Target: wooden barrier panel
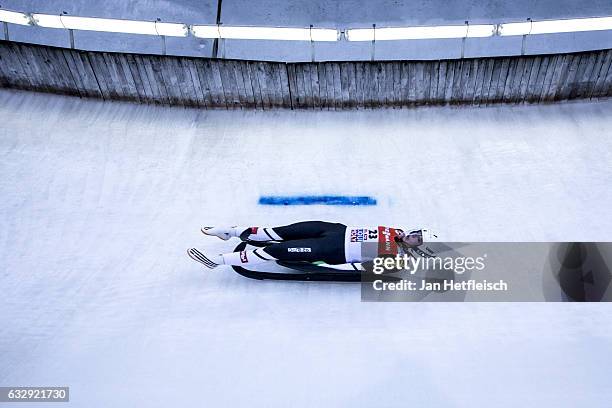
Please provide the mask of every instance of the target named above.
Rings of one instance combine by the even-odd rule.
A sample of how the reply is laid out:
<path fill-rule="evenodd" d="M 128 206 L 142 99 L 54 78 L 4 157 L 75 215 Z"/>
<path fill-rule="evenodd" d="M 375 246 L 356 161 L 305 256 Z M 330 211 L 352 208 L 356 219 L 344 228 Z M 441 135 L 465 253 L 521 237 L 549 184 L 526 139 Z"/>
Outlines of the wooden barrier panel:
<path fill-rule="evenodd" d="M 96 98 L 201 108 L 244 109 L 268 109 L 279 108 L 329 110 L 457 104 L 468 105 L 484 105 L 496 103 L 532 103 L 607 97 L 612 96 L 612 49 L 567 54 L 424 61 L 390 61 L 287 63 L 97 52 L 67 49 L 6 41 L 0 41 L 0 87 L 13 88 Z"/>

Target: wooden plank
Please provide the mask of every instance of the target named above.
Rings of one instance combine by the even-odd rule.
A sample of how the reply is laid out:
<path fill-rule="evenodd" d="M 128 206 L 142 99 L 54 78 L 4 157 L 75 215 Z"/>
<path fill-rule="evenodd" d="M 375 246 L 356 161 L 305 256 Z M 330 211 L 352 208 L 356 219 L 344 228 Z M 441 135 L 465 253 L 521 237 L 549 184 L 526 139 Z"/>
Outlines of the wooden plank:
<path fill-rule="evenodd" d="M 327 93 L 327 84 L 325 76 L 325 69 L 324 64 L 319 62 L 320 63 L 313 63 L 312 74 L 314 76 L 316 72 L 316 87 L 318 91 L 317 94 L 318 95 L 317 102 L 318 109 L 323 110 L 327 110 L 329 107 Z"/>
<path fill-rule="evenodd" d="M 562 93 L 563 87 L 569 73 L 570 67 L 573 59 L 573 55 L 569 54 L 568 55 L 564 55 L 563 62 L 561 66 L 559 75 L 558 79 L 551 84 L 551 89 L 549 92 L 553 100 L 560 100 L 562 97 Z"/>
<path fill-rule="evenodd" d="M 451 60 L 446 60 L 446 74 L 444 80 L 444 102 L 449 105 L 452 101 L 454 79 L 457 61 Z M 411 68 L 415 67 L 413 64 Z"/>
<path fill-rule="evenodd" d="M 67 80 L 63 76 L 64 72 L 58 68 L 58 65 L 62 63 L 57 59 L 54 53 L 53 54 L 45 47 L 38 46 L 34 50 L 34 55 L 37 56 L 37 60 L 41 61 L 41 66 L 43 74 L 39 81 L 48 82 L 52 87 L 52 91 L 56 93 L 60 93 L 64 94 L 66 89 L 69 85 Z M 13 55 L 18 67 L 22 68 L 27 78 L 27 79 L 34 87 L 38 81 L 28 76 L 28 71 L 26 66 L 20 59 L 15 46 L 11 46 L 11 50 L 15 53 Z"/>
<path fill-rule="evenodd" d="M 247 61 L 240 61 L 239 66 L 242 74 L 244 85 L 245 93 L 247 100 L 248 106 L 254 109 L 258 108 L 258 101 L 256 95 L 250 68 Z M 290 104 L 289 99 L 286 103 Z"/>
<path fill-rule="evenodd" d="M 484 74 L 486 70 L 487 66 L 487 59 L 480 59 L 477 65 L 476 75 L 475 77 L 474 88 L 471 102 L 474 104 L 478 104 L 480 101 L 482 93 L 482 89 L 484 80 Z"/>
<path fill-rule="evenodd" d="M 474 99 L 476 84 L 478 77 L 479 59 L 475 58 L 469 61 L 470 65 L 470 73 L 468 78 L 467 83 L 466 89 L 464 89 L 463 99 L 465 103 L 472 104 Z"/>
<path fill-rule="evenodd" d="M 317 64 L 315 63 L 308 63 L 310 75 L 310 81 L 312 94 L 313 108 L 320 111 L 322 107 L 320 91 L 320 83 Z"/>
<path fill-rule="evenodd" d="M 372 63 L 368 61 L 362 63 L 363 71 L 362 69 L 363 84 L 362 82 L 363 98 L 363 109 L 371 109 L 373 106 L 372 95 L 371 97 L 372 91 L 372 83 L 371 77 Z"/>
<path fill-rule="evenodd" d="M 320 83 L 319 78 L 318 67 L 316 63 L 309 63 L 308 66 L 310 74 L 310 81 L 312 94 L 312 98 L 313 108 L 317 110 L 321 110 L 322 106 L 320 91 Z"/>
<path fill-rule="evenodd" d="M 292 108 L 290 97 L 289 88 L 289 81 L 287 73 L 286 63 L 279 63 L 277 71 L 281 85 L 282 99 L 282 104 L 283 108 Z M 314 69 L 317 69 L 316 65 L 314 65 Z"/>
<path fill-rule="evenodd" d="M 137 60 L 137 55 L 131 54 L 126 54 L 125 62 L 127 66 L 126 70 L 129 70 L 136 86 L 142 102 L 147 103 L 159 103 L 154 96 L 148 76 L 144 66 L 140 60 Z"/>
<path fill-rule="evenodd" d="M 375 83 L 376 87 L 376 92 L 375 105 L 378 107 L 382 107 L 386 106 L 386 74 L 384 62 L 376 62 L 376 79 Z"/>
<path fill-rule="evenodd" d="M 332 69 L 332 73 L 334 93 L 334 104 L 336 110 L 340 110 L 344 108 L 343 103 L 343 99 L 341 82 L 341 78 L 340 67 L 338 63 L 332 62 L 330 64 Z"/>
<path fill-rule="evenodd" d="M 142 86 L 139 82 L 137 85 L 137 80 L 132 74 L 127 62 L 127 54 L 113 54 L 113 57 L 116 63 L 117 71 L 122 81 L 124 81 L 130 93 L 131 99 L 138 102 L 145 102 L 145 97 L 144 92 L 142 92 Z"/>
<path fill-rule="evenodd" d="M 351 84 L 351 87 L 354 87 L 354 97 L 353 101 L 354 103 L 353 108 L 360 109 L 364 107 L 364 103 L 363 99 L 364 95 L 363 90 L 364 75 L 363 68 L 364 64 L 361 62 L 354 62 L 353 65 L 353 77 L 354 83 Z"/>
<path fill-rule="evenodd" d="M 329 110 L 329 102 L 327 92 L 327 85 L 325 68 L 324 63 L 321 62 L 317 63 L 312 63 L 311 74 L 316 79 L 315 84 L 315 94 L 317 95 L 317 99 L 316 103 L 319 110 Z"/>
<path fill-rule="evenodd" d="M 509 92 L 508 101 L 512 103 L 516 103 L 520 101 L 520 96 L 522 76 L 524 72 L 526 59 L 525 57 L 517 57 L 516 60 L 516 64 L 511 80 L 509 87 Z"/>
<path fill-rule="evenodd" d="M 234 76 L 232 71 L 230 76 L 231 65 L 228 70 L 228 61 L 217 59 L 211 61 L 213 71 L 216 75 L 215 69 L 218 72 L 225 101 L 226 107 L 228 109 L 240 109 L 236 86 L 235 85 L 235 81 L 230 77 Z"/>
<path fill-rule="evenodd" d="M 439 61 L 428 61 L 426 64 L 426 69 L 428 73 L 429 79 L 429 86 L 428 103 L 433 104 L 439 104 L 438 99 L 438 83 Z"/>
<path fill-rule="evenodd" d="M 16 43 L 6 43 L 7 51 L 5 52 L 13 52 L 14 57 L 19 60 L 20 64 L 24 71 L 30 84 L 36 90 L 46 92 L 50 91 L 43 75 L 41 75 L 41 70 L 37 62 L 37 58 L 33 58 L 28 53 L 23 51 L 24 48 L 29 48 L 28 45 Z"/>
<path fill-rule="evenodd" d="M 248 79 L 248 83 L 250 87 L 253 100 L 253 106 L 257 109 L 263 109 L 263 101 L 261 95 L 261 91 L 259 85 L 258 78 L 256 72 L 256 67 L 249 61 L 244 61 L 244 74 Z"/>
<path fill-rule="evenodd" d="M 538 102 L 540 99 L 543 87 L 550 62 L 550 56 L 543 56 L 541 59 L 540 65 L 531 97 L 530 102 Z"/>
<path fill-rule="evenodd" d="M 409 106 L 408 100 L 409 84 L 409 66 L 407 61 L 401 61 L 397 64 L 399 64 L 400 76 L 400 84 L 399 95 L 401 106 L 405 107 Z"/>
<path fill-rule="evenodd" d="M 546 57 L 545 56 L 546 63 L 544 66 L 544 61 L 540 67 L 540 75 L 538 79 L 538 88 L 534 102 L 541 102 L 548 91 L 553 76 L 555 72 L 555 67 L 557 63 L 556 55 L 551 55 Z"/>
<path fill-rule="evenodd" d="M 469 85 L 469 81 L 471 76 L 472 65 L 471 60 L 467 59 L 461 59 L 460 66 L 461 66 L 460 70 L 459 85 L 458 92 L 456 96 L 456 101 L 461 104 L 465 103 L 467 96 L 467 89 Z"/>
<path fill-rule="evenodd" d="M 120 65 L 119 59 L 121 57 L 113 53 L 102 53 L 102 57 L 106 64 L 107 69 L 110 75 L 110 80 L 112 80 L 114 84 L 116 92 L 120 95 L 119 99 L 139 102 L 139 100 L 135 87 L 130 85 Z"/>
<path fill-rule="evenodd" d="M 283 84 L 282 79 L 281 72 L 285 71 L 283 64 L 278 62 L 276 63 L 269 63 L 268 65 L 271 74 L 270 77 L 273 81 L 274 85 L 274 99 L 275 107 L 280 108 L 284 107 L 283 92 Z"/>
<path fill-rule="evenodd" d="M 594 98 L 598 97 L 605 96 L 605 83 L 607 74 L 611 68 L 610 67 L 612 64 L 612 50 L 607 50 L 605 53 L 603 62 L 596 81 L 591 97 Z"/>
<path fill-rule="evenodd" d="M 44 83 L 44 78 L 36 73 L 38 72 L 37 68 L 24 53 L 21 52 L 20 48 L 17 43 L 8 43 L 7 47 L 9 50 L 5 52 L 10 52 L 14 56 L 14 60 L 18 61 L 19 65 L 22 69 L 26 78 L 31 85 L 26 89 L 30 89 L 42 91 L 47 87 Z"/>
<path fill-rule="evenodd" d="M 297 108 L 297 87 L 296 80 L 297 82 L 296 75 L 295 64 L 289 63 L 287 66 L 287 72 L 290 92 L 291 98 L 291 108 L 293 109 Z"/>
<path fill-rule="evenodd" d="M 323 64 L 325 84 L 327 99 L 326 105 L 328 110 L 335 110 L 335 91 L 333 77 L 333 67 L 331 62 L 327 62 Z"/>
<path fill-rule="evenodd" d="M 350 76 L 349 67 L 350 63 L 343 63 L 339 64 L 340 72 L 340 82 L 342 89 L 342 103 L 344 109 L 351 108 L 350 95 L 350 83 L 349 74 Z"/>
<path fill-rule="evenodd" d="M 294 104 L 294 108 L 299 109 L 304 109 L 306 105 L 305 104 L 305 92 L 304 77 L 303 70 L 300 63 L 292 63 L 294 75 L 294 83 L 295 87 L 293 90 Z"/>
<path fill-rule="evenodd" d="M 444 60 L 438 62 L 437 82 L 436 91 L 436 102 L 439 104 L 445 104 L 446 102 L 445 98 L 446 84 L 446 78 L 448 66 L 448 62 Z"/>
<path fill-rule="evenodd" d="M 205 95 L 204 89 L 205 85 L 201 83 L 199 74 L 195 65 L 195 60 L 190 58 L 185 58 L 182 62 L 185 69 L 190 78 L 194 88 L 194 93 L 196 100 L 197 106 L 206 108 L 209 106 L 206 100 Z"/>
<path fill-rule="evenodd" d="M 137 92 L 135 84 L 130 82 L 125 72 L 124 71 L 120 60 L 125 56 L 112 53 L 106 53 L 107 62 L 107 66 L 113 64 L 111 70 L 114 72 L 118 79 L 116 79 L 120 84 L 122 89 L 122 93 L 123 99 L 139 102 L 141 101 Z"/>
<path fill-rule="evenodd" d="M 605 81 L 603 84 L 602 88 L 603 88 L 601 96 L 612 96 L 612 65 L 608 70 Z"/>
<path fill-rule="evenodd" d="M 587 79 L 588 85 L 588 92 L 583 96 L 586 98 L 591 98 L 597 82 L 601 70 L 603 66 L 606 54 L 606 51 L 603 50 L 601 51 L 594 52 L 595 62 L 589 78 Z"/>
<path fill-rule="evenodd" d="M 582 81 L 585 70 L 588 68 L 590 56 L 585 53 L 581 53 L 581 57 L 575 72 L 574 80 L 571 86 L 569 97 L 570 99 L 574 99 L 579 97 L 582 91 L 583 85 Z"/>
<path fill-rule="evenodd" d="M 154 103 L 165 104 L 170 104 L 163 80 L 159 71 L 159 67 L 155 64 L 153 64 L 150 56 L 143 56 L 135 55 L 134 58 L 138 65 L 142 67 L 147 77 L 153 96 Z"/>
<path fill-rule="evenodd" d="M 108 68 L 105 60 L 103 54 L 95 52 L 89 52 L 88 57 L 93 70 L 99 83 L 104 85 L 108 95 L 108 99 L 120 99 L 121 97 L 120 93 L 117 89 L 118 84 L 113 82 Z"/>
<path fill-rule="evenodd" d="M 268 84 L 266 78 L 265 67 L 265 63 L 261 62 L 255 62 L 256 71 L 259 85 L 262 99 L 262 102 L 264 109 L 270 109 L 273 107 L 269 95 Z"/>
<path fill-rule="evenodd" d="M 280 83 L 275 69 L 276 63 L 265 63 L 266 79 L 268 82 L 269 99 L 270 97 L 271 104 L 274 108 L 278 108 L 282 107 L 282 96 L 280 88 Z"/>
<path fill-rule="evenodd" d="M 459 87 L 456 97 L 456 101 L 462 103 L 468 100 L 468 91 L 470 80 L 472 73 L 472 60 L 462 59 L 461 64 Z"/>
<path fill-rule="evenodd" d="M 540 67 L 542 61 L 542 57 L 536 56 L 533 59 L 533 63 L 531 67 L 531 71 L 528 78 L 526 87 L 526 91 L 523 97 L 523 102 L 532 102 L 534 99 L 535 91 L 537 84 L 537 80 Z"/>
<path fill-rule="evenodd" d="M 83 66 L 89 68 L 99 87 L 103 99 L 107 100 L 111 99 L 111 95 L 107 85 L 105 81 L 101 76 L 96 66 L 96 60 L 93 54 L 89 52 L 80 52 L 79 56 Z"/>
<path fill-rule="evenodd" d="M 268 71 L 268 77 L 270 81 L 270 89 L 272 89 L 272 93 L 271 95 L 274 102 L 273 104 L 275 108 L 283 108 L 283 92 L 280 74 L 279 73 L 279 69 L 280 65 L 277 63 L 269 63 L 266 64 Z"/>
<path fill-rule="evenodd" d="M 502 64 L 501 58 L 497 57 L 492 59 L 493 63 L 492 72 L 490 81 L 488 85 L 488 91 L 486 95 L 486 104 L 488 105 L 495 102 L 497 87 L 499 80 Z"/>
<path fill-rule="evenodd" d="M 3 70 L 9 84 L 13 87 L 25 89 L 30 89 L 34 87 L 39 90 L 46 92 L 54 91 L 56 87 L 51 82 L 55 81 L 43 59 L 39 53 L 33 53 L 32 50 L 40 47 L 23 44 L 21 47 L 19 43 L 13 43 L 7 42 L 3 53 L 5 64 Z M 22 47 L 28 47 L 28 52 L 22 52 Z"/>
<path fill-rule="evenodd" d="M 603 53 L 591 52 L 588 56 L 587 63 L 582 76 L 580 89 L 578 93 L 578 98 L 590 98 L 595 81 L 597 77 L 597 72 L 595 75 L 595 79 L 593 79 L 594 71 L 598 72 L 601 66 L 603 59 Z"/>
<path fill-rule="evenodd" d="M 541 101 L 553 101 L 556 93 L 558 83 L 563 71 L 566 64 L 566 59 L 564 55 L 559 55 L 555 57 L 554 65 L 548 67 L 550 71 L 552 67 L 552 73 L 550 76 L 550 81 L 545 90 L 544 88 L 541 97 Z"/>
<path fill-rule="evenodd" d="M 79 92 L 76 80 L 67 62 L 62 49 L 60 48 L 47 48 L 50 58 L 54 61 L 53 68 L 62 82 L 64 87 L 63 92 L 64 94 L 76 96 L 81 96 Z"/>
<path fill-rule="evenodd" d="M 213 97 L 216 103 L 216 106 L 228 109 L 232 108 L 232 100 L 227 96 L 229 91 L 225 90 L 221 74 L 222 68 L 218 59 L 207 60 L 207 68 L 209 71 L 210 78 L 209 79 L 209 85 L 211 85 L 211 89 Z"/>
<path fill-rule="evenodd" d="M 59 72 L 55 69 L 56 61 L 51 56 L 48 51 L 47 47 L 36 47 L 32 49 L 34 56 L 37 56 L 41 62 L 41 66 L 43 69 L 45 81 L 48 81 L 54 92 L 59 93 L 64 93 L 64 89 L 66 88 L 66 83 L 64 79 Z"/>
<path fill-rule="evenodd" d="M 581 54 L 573 54 L 571 61 L 568 68 L 567 74 L 564 79 L 561 88 L 559 96 L 561 100 L 569 99 L 571 91 L 572 91 L 577 71 L 581 58 Z"/>
<path fill-rule="evenodd" d="M 525 97 L 527 93 L 527 90 L 530 76 L 534 61 L 536 57 L 530 56 L 525 58 L 525 60 L 523 68 L 523 72 L 521 76 L 521 80 L 519 84 L 517 101 L 524 102 Z"/>
<path fill-rule="evenodd" d="M 276 87 L 277 86 L 271 64 L 266 62 L 262 64 L 264 71 L 264 76 L 266 83 L 266 89 L 271 108 L 278 108 L 281 104 L 277 96 Z"/>
<path fill-rule="evenodd" d="M 179 84 L 184 100 L 185 106 L 196 107 L 200 107 L 200 100 L 196 86 L 193 81 L 186 58 L 180 58 L 172 57 L 173 63 L 175 67 Z"/>
<path fill-rule="evenodd" d="M 127 89 L 127 85 L 119 80 L 119 76 L 117 72 L 114 60 L 113 61 L 111 56 L 110 58 L 108 53 L 102 52 L 104 53 L 100 53 L 100 58 L 104 63 L 106 68 L 107 76 L 107 83 L 112 83 L 115 94 L 115 97 L 119 99 L 128 99 L 129 90 Z"/>
<path fill-rule="evenodd" d="M 490 77 L 492 73 L 493 60 L 489 58 L 484 58 L 486 59 L 482 59 L 478 65 L 478 69 L 475 83 L 474 88 L 474 95 L 472 101 L 473 105 L 480 105 L 485 103 L 488 92 L 488 86 L 490 83 Z"/>
<path fill-rule="evenodd" d="M 246 94 L 242 80 L 242 76 L 238 75 L 238 71 L 236 69 L 236 61 L 231 60 L 227 60 L 224 65 L 226 70 L 227 77 L 230 82 L 234 100 L 234 109 L 245 109 Z"/>
<path fill-rule="evenodd" d="M 382 104 L 387 107 L 393 106 L 393 101 L 394 97 L 393 92 L 393 75 L 392 62 L 381 62 L 383 78 L 381 82 L 380 81 L 381 87 L 381 93 L 384 97 Z"/>
<path fill-rule="evenodd" d="M 212 109 L 221 108 L 225 108 L 225 104 L 222 104 L 221 99 L 217 93 L 217 90 L 213 80 L 213 77 L 211 63 L 209 59 L 195 59 L 194 63 L 202 88 L 207 107 Z"/>
<path fill-rule="evenodd" d="M 238 65 L 241 61 L 227 61 L 227 71 L 231 80 L 233 81 L 236 91 L 236 96 L 238 99 L 241 110 L 247 108 L 247 101 L 246 90 L 244 84 L 244 79 L 242 76 L 242 72 Z"/>
<path fill-rule="evenodd" d="M 310 63 L 304 63 L 300 65 L 302 76 L 305 107 L 308 109 L 313 109 L 314 105 L 314 95 L 313 91 L 311 74 L 310 69 Z"/>
<path fill-rule="evenodd" d="M 127 54 L 126 59 L 127 69 L 129 69 L 137 87 L 142 102 L 152 103 L 157 102 L 155 98 L 152 91 L 148 76 L 144 68 L 139 61 L 137 61 L 134 54 Z"/>
<path fill-rule="evenodd" d="M 10 43 L 3 43 L 5 44 L 2 55 L 3 59 L 3 74 L 10 85 L 12 87 L 24 89 L 31 89 L 34 85 L 22 63 L 22 61 L 15 46 Z M 49 74 L 47 65 L 41 64 L 40 74 L 45 82 L 52 82 L 47 80 Z M 43 58 L 34 52 L 34 58 L 39 61 Z M 52 83 L 51 89 L 55 88 Z M 38 47 L 33 48 L 35 51 Z"/>
<path fill-rule="evenodd" d="M 355 63 L 347 63 L 348 73 L 347 71 L 348 79 L 349 106 L 350 109 L 355 109 L 358 105 L 357 82 L 356 78 L 357 74 L 356 70 L 357 68 Z"/>
<path fill-rule="evenodd" d="M 295 102 L 294 107 L 300 109 L 305 109 L 307 106 L 306 101 L 306 97 L 304 79 L 304 74 L 302 64 L 293 64 L 295 75 L 295 93 L 294 91 L 295 98 Z"/>
<path fill-rule="evenodd" d="M 417 82 L 416 75 L 415 62 L 411 61 L 406 61 L 407 79 L 406 101 L 409 106 L 414 106 L 417 100 L 416 93 Z"/>
<path fill-rule="evenodd" d="M 424 97 L 424 101 L 427 105 L 431 103 L 431 97 L 432 93 L 431 89 L 432 75 L 432 63 L 428 61 L 423 63 L 423 75 Z"/>
<path fill-rule="evenodd" d="M 9 63 L 8 59 L 6 55 L 8 46 L 7 42 L 0 42 L 0 87 L 10 87 L 11 83 L 10 82 L 10 75 L 8 74 L 9 68 Z"/>
<path fill-rule="evenodd" d="M 424 104 L 425 93 L 424 72 L 424 66 L 423 62 L 419 61 L 415 61 L 411 66 L 414 70 L 414 80 L 415 104 L 418 105 Z M 411 78 L 412 81 L 412 75 Z"/>
<path fill-rule="evenodd" d="M 457 104 L 461 95 L 461 85 L 463 66 L 464 60 L 455 60 L 453 66 L 453 70 L 452 83 L 450 86 L 450 104 Z"/>
<path fill-rule="evenodd" d="M 80 57 L 80 51 L 70 50 L 67 49 L 63 50 L 66 61 L 73 75 L 73 77 L 79 88 L 79 93 L 85 97 L 102 97 L 98 84 L 93 75 L 90 67 L 85 67 Z"/>
<path fill-rule="evenodd" d="M 510 62 L 510 58 L 501 58 L 501 64 L 498 82 L 497 83 L 495 95 L 495 103 L 499 103 L 503 102 L 503 98 L 505 89 L 506 82 L 508 75 L 509 68 Z"/>
<path fill-rule="evenodd" d="M 248 107 L 248 94 L 245 82 L 240 65 L 244 62 L 240 61 L 233 60 L 235 61 L 230 61 L 234 80 L 235 80 L 238 97 L 240 101 L 241 108 L 244 109 Z"/>
<path fill-rule="evenodd" d="M 158 59 L 162 68 L 161 73 L 165 83 L 167 92 L 172 105 L 179 106 L 187 106 L 186 99 L 182 91 L 178 76 L 178 70 L 175 63 L 174 58 L 161 56 Z"/>

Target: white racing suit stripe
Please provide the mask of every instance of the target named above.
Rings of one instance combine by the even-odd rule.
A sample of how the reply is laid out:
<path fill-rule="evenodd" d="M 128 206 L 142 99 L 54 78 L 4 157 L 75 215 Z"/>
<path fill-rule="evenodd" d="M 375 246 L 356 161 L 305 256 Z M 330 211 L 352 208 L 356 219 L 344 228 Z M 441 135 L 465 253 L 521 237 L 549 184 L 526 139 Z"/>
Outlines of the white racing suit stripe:
<path fill-rule="evenodd" d="M 253 241 L 258 241 L 262 242 L 269 241 L 282 241 L 283 239 L 270 227 L 235 227 L 239 231 L 237 236 L 241 236 L 242 232 L 249 230 L 249 234 L 247 235 L 247 239 Z"/>
<path fill-rule="evenodd" d="M 223 260 L 224 265 L 235 265 L 240 266 L 261 264 L 262 263 L 272 261 L 277 259 L 268 254 L 260 248 L 258 248 L 253 250 L 249 250 L 224 254 L 222 254 Z"/>

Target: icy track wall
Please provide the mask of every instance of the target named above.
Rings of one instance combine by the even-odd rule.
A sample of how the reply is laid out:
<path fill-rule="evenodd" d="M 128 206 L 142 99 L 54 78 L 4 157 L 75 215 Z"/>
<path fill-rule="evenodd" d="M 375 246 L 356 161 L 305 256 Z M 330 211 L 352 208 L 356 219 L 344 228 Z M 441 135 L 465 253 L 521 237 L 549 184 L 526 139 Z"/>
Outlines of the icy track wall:
<path fill-rule="evenodd" d="M 114 53 L 84 51 L 5 41 L 0 41 L 0 87 L 14 88 L 97 98 L 207 108 L 239 108 L 343 109 L 457 104 L 472 105 L 499 103 L 546 102 L 607 97 L 612 94 L 612 49 L 564 54 L 420 61 L 335 62 L 287 63 Z"/>

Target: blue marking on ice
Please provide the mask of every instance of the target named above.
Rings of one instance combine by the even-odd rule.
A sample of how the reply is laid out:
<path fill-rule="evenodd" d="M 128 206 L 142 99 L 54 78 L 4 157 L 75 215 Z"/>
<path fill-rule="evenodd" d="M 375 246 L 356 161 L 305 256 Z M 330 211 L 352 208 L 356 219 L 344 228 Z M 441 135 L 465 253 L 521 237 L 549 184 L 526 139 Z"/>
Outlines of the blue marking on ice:
<path fill-rule="evenodd" d="M 259 205 L 330 205 L 353 206 L 372 206 L 377 205 L 377 201 L 375 198 L 367 196 L 337 196 L 324 195 L 320 196 L 261 196 L 259 200 Z"/>

